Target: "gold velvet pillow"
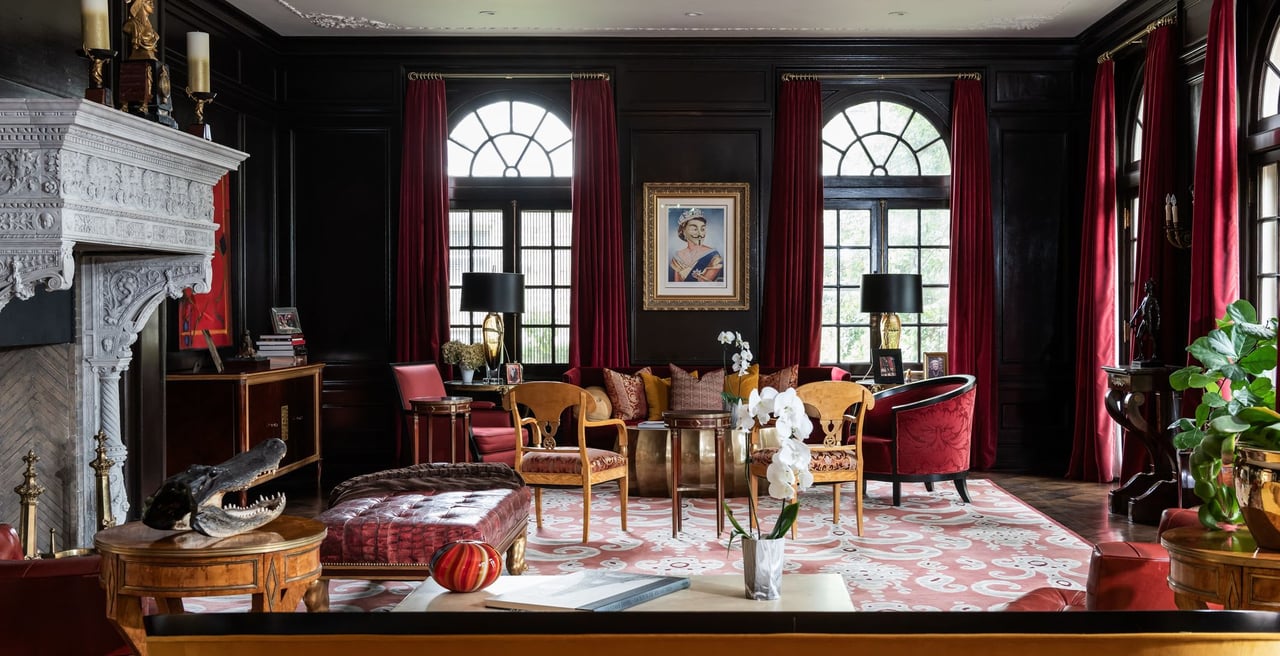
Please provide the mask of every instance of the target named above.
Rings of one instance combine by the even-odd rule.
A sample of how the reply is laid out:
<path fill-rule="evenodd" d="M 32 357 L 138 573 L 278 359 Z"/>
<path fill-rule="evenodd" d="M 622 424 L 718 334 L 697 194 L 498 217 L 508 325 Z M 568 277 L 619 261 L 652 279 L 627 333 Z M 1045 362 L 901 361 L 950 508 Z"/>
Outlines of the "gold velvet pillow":
<path fill-rule="evenodd" d="M 725 374 L 724 392 L 745 399 L 749 397 L 752 390 L 759 387 L 759 364 L 750 365 L 747 373 L 743 375 L 737 374 Z"/>
<path fill-rule="evenodd" d="M 645 394 L 644 384 L 640 374 L 650 373 L 650 369 L 646 366 L 634 375 L 625 374 L 608 369 L 604 369 L 605 387 L 608 398 L 612 406 L 612 417 L 628 421 L 645 419 L 647 415 L 647 405 Z"/>
<path fill-rule="evenodd" d="M 670 368 L 672 372 L 671 410 L 718 410 L 723 408 L 724 370 L 719 368 L 706 372 L 700 377 L 673 364 Z"/>
<path fill-rule="evenodd" d="M 670 409 L 671 377 L 661 378 L 654 374 L 646 372 L 639 374 L 643 382 L 646 402 L 648 407 L 647 414 L 647 420 L 661 420 L 663 412 Z"/>
<path fill-rule="evenodd" d="M 586 418 L 591 421 L 599 421 L 610 418 L 612 410 L 612 405 L 604 388 L 599 386 L 592 386 L 584 389 L 594 401 L 594 406 L 586 411 Z"/>
<path fill-rule="evenodd" d="M 780 392 L 792 388 L 797 387 L 798 379 L 798 364 L 788 367 L 784 367 L 773 373 L 769 374 L 761 374 L 759 380 L 759 388 L 771 387 Z"/>

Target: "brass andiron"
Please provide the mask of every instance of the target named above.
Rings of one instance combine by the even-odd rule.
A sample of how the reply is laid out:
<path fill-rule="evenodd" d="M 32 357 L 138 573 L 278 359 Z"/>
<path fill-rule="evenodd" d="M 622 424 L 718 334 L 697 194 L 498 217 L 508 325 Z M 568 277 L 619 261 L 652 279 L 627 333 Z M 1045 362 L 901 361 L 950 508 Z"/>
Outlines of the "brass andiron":
<path fill-rule="evenodd" d="M 34 465 L 40 458 L 34 454 L 34 450 L 30 450 L 22 459 L 26 464 L 23 483 L 13 490 L 19 494 L 21 499 L 20 522 L 20 535 L 26 559 L 35 559 L 40 557 L 38 553 L 36 527 L 38 498 L 46 489 L 37 483 Z"/>
<path fill-rule="evenodd" d="M 1171 193 L 1165 196 L 1165 230 L 1167 239 L 1174 247 L 1182 249 L 1189 248 L 1191 244 L 1191 227 L 1179 220 L 1177 208 L 1177 197 Z"/>
<path fill-rule="evenodd" d="M 95 472 L 96 490 L 96 512 L 98 520 L 98 531 L 115 526 L 116 521 L 112 513 L 109 474 L 116 462 L 106 456 L 106 447 L 107 435 L 101 428 L 94 438 L 97 444 L 95 450 L 97 457 L 89 463 Z"/>

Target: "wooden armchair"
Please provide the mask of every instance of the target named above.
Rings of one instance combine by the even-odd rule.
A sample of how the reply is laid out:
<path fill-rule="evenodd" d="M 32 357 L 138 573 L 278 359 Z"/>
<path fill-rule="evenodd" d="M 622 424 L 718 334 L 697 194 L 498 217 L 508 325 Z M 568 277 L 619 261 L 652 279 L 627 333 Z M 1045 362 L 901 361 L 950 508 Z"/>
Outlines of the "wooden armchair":
<path fill-rule="evenodd" d="M 622 530 L 627 531 L 628 469 L 626 424 L 619 419 L 587 420 L 587 410 L 594 407 L 594 400 L 585 390 L 572 384 L 557 382 L 531 382 L 515 386 L 508 391 L 505 404 L 510 411 L 517 433 L 529 427 L 534 438 L 527 446 L 523 440 L 516 440 L 515 468 L 533 489 L 537 527 L 542 528 L 541 490 L 543 486 L 581 486 L 583 491 L 583 543 L 589 540 L 591 489 L 594 484 L 616 480 L 620 490 Z M 614 427 L 620 452 L 586 447 L 586 429 L 601 426 Z M 571 446 L 558 446 L 556 440 L 565 413 L 571 413 L 576 429 Z"/>
<path fill-rule="evenodd" d="M 844 482 L 855 482 L 855 517 L 858 536 L 863 535 L 863 490 L 862 428 L 865 412 L 875 406 L 875 398 L 868 389 L 857 383 L 846 381 L 820 381 L 806 384 L 796 388 L 796 395 L 804 402 L 807 415 L 814 420 L 816 428 L 821 431 L 822 445 L 810 445 L 811 456 L 810 469 L 815 483 L 832 485 L 833 497 L 833 524 L 840 522 L 840 488 Z M 754 504 L 757 498 L 758 478 L 765 478 L 777 448 L 758 448 L 758 429 L 753 434 L 753 446 L 748 487 Z M 791 532 L 794 539 L 796 529 L 793 523 Z"/>

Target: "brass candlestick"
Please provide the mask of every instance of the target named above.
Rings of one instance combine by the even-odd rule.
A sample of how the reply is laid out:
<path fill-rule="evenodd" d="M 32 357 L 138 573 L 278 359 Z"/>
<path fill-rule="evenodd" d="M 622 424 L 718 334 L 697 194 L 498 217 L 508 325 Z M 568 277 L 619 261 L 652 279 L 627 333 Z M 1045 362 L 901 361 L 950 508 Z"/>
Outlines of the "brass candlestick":
<path fill-rule="evenodd" d="M 95 450 L 97 457 L 89 463 L 95 472 L 96 488 L 96 507 L 98 522 L 98 529 L 102 530 L 115 526 L 116 521 L 112 513 L 109 474 L 116 462 L 106 456 L 106 446 L 107 436 L 104 430 L 100 430 L 94 437 L 97 444 Z"/>
<path fill-rule="evenodd" d="M 186 94 L 195 102 L 195 123 L 187 125 L 185 129 L 188 133 L 207 139 L 211 139 L 211 131 L 209 127 L 205 122 L 204 115 L 205 106 L 213 102 L 217 94 L 213 92 L 201 91 L 192 91 L 189 87 L 185 89 Z"/>
<path fill-rule="evenodd" d="M 115 50 L 83 47 L 75 52 L 79 55 L 89 60 L 90 66 L 90 85 L 85 92 L 85 98 L 97 103 L 111 106 L 110 89 L 104 86 L 104 67 L 116 54 Z"/>
<path fill-rule="evenodd" d="M 38 498 L 46 489 L 37 483 L 34 465 L 40 458 L 34 454 L 34 450 L 30 450 L 22 459 L 26 464 L 23 483 L 13 489 L 21 497 L 20 524 L 20 535 L 26 559 L 34 559 L 38 558 L 36 526 Z"/>

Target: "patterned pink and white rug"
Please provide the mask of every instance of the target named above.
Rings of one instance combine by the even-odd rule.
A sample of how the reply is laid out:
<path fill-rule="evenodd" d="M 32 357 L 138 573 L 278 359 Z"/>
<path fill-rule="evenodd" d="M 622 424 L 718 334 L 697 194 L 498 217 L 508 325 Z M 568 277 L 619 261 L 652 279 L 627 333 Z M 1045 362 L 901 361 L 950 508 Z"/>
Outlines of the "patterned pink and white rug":
<path fill-rule="evenodd" d="M 990 611 L 1032 589 L 1047 586 L 1084 590 L 1092 545 L 986 479 L 969 480 L 970 504 L 962 503 L 950 483 L 936 484 L 934 493 L 926 492 L 922 484 L 904 484 L 901 506 L 891 506 L 889 483 L 870 482 L 864 505 L 864 535 L 858 538 L 852 516 L 853 487 L 843 487 L 841 525 L 831 523 L 832 494 L 826 486 L 802 494 L 797 538 L 788 540 L 785 573 L 839 573 L 844 577 L 855 608 L 865 611 Z M 742 571 L 739 543 L 727 551 L 727 534 L 715 537 L 715 509 L 713 499 L 685 499 L 684 532 L 672 538 L 670 500 L 632 496 L 628 505 L 628 532 L 621 531 L 617 493 L 607 485 L 592 491 L 591 541 L 581 544 L 581 493 L 574 490 L 546 490 L 543 495 L 544 527 L 536 529 L 531 510 L 527 556 L 530 574 L 556 574 L 595 567 L 663 574 L 728 573 Z M 332 611 L 387 611 L 417 586 L 417 582 L 379 582 L 334 579 L 330 585 Z M 247 596 L 188 599 L 185 606 L 192 612 L 231 612 L 248 610 Z M 760 512 L 764 526 L 771 527 L 781 502 L 765 498 Z M 729 500 L 734 515 L 746 526 L 746 498 Z"/>

